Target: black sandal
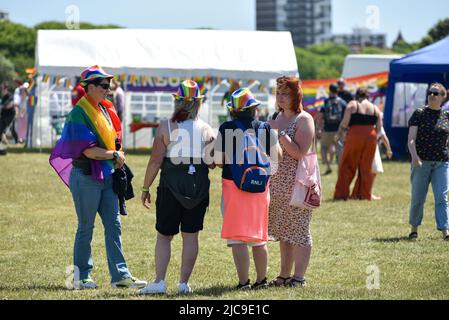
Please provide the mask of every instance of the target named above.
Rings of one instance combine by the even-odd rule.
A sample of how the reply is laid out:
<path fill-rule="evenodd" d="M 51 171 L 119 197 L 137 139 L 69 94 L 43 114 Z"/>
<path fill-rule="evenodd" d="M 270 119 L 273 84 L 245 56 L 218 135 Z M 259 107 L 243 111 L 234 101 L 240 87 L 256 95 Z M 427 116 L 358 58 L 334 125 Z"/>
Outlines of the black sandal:
<path fill-rule="evenodd" d="M 259 282 L 256 281 L 252 286 L 251 284 L 251 289 L 264 289 L 268 288 L 269 285 L 267 281 L 267 280 L 266 276 L 264 279 Z"/>
<path fill-rule="evenodd" d="M 289 282 L 288 284 L 289 286 L 294 288 L 299 287 L 303 288 L 307 286 L 306 281 L 305 279 L 297 279 L 293 277 Z"/>
<path fill-rule="evenodd" d="M 277 276 L 277 277 L 269 282 L 269 286 L 273 287 L 277 287 L 284 286 L 288 285 L 288 282 L 293 278 L 289 277 L 284 278 L 286 277 Z M 283 281 L 281 282 L 277 281 L 279 280 Z"/>
<path fill-rule="evenodd" d="M 236 287 L 237 290 L 247 290 L 251 289 L 251 286 L 249 278 L 245 284 L 243 284 L 239 283 Z"/>
<path fill-rule="evenodd" d="M 408 237 L 409 240 L 414 240 L 418 238 L 418 233 L 416 232 L 411 232 Z"/>
<path fill-rule="evenodd" d="M 444 239 L 445 241 L 449 241 L 449 234 L 445 236 Z"/>

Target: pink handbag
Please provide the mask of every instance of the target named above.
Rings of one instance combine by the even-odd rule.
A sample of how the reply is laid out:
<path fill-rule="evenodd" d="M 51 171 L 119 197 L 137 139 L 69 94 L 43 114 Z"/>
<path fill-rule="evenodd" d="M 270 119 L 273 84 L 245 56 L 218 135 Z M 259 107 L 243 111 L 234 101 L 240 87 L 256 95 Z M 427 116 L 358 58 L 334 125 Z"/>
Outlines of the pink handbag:
<path fill-rule="evenodd" d="M 317 156 L 315 148 L 315 138 L 313 144 L 313 150 L 305 155 L 303 158 L 299 159 L 296 174 L 295 182 L 290 203 L 291 206 L 297 207 L 310 210 L 318 208 L 321 202 L 321 183 L 320 174 Z"/>

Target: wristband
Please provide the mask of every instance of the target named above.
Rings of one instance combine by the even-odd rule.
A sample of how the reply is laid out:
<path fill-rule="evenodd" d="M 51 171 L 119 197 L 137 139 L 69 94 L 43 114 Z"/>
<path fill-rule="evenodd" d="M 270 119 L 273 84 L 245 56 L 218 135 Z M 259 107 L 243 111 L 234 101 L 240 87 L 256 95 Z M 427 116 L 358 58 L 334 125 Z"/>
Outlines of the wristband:
<path fill-rule="evenodd" d="M 143 192 L 149 192 L 149 186 L 148 188 L 142 187 L 141 190 Z"/>

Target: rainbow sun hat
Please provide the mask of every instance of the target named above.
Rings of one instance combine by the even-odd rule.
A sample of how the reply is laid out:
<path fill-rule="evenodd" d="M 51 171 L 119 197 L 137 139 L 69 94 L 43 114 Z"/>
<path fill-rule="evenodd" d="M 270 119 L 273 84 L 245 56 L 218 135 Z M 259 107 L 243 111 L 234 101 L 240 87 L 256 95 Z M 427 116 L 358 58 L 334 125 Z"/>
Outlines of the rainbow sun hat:
<path fill-rule="evenodd" d="M 260 101 L 256 100 L 249 89 L 247 88 L 241 88 L 239 89 L 238 89 L 232 93 L 230 101 L 226 105 L 229 110 L 233 112 L 240 112 L 250 108 L 258 106 L 261 104 Z"/>
<path fill-rule="evenodd" d="M 204 95 L 201 95 L 201 91 L 199 86 L 195 81 L 191 80 L 184 80 L 179 86 L 176 94 L 172 94 L 176 100 L 184 100 L 188 101 L 199 100 L 204 98 Z"/>
<path fill-rule="evenodd" d="M 102 79 L 107 78 L 111 79 L 115 76 L 106 73 L 100 66 L 96 65 L 94 65 L 84 70 L 81 74 L 80 85 L 85 86 L 89 83 L 97 79 Z"/>

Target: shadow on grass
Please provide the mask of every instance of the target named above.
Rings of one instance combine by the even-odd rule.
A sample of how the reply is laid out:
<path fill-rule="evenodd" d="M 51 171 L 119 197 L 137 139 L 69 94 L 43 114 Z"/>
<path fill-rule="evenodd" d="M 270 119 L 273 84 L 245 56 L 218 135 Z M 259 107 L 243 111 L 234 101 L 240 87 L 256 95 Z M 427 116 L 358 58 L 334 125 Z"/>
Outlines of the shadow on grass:
<path fill-rule="evenodd" d="M 403 237 L 382 238 L 376 238 L 372 239 L 372 241 L 382 243 L 390 243 L 407 242 L 414 242 L 414 240 L 410 240 L 407 236 L 403 236 Z"/>
<path fill-rule="evenodd" d="M 225 293 L 235 291 L 234 287 L 226 286 L 215 286 L 208 288 L 204 288 L 196 290 L 195 288 L 193 293 L 188 295 L 175 293 L 176 292 L 165 294 L 141 295 L 137 293 L 137 290 L 133 291 L 129 291 L 125 289 L 122 291 L 118 290 L 113 292 L 100 292 L 97 298 L 101 299 L 120 298 L 127 298 L 125 299 L 137 298 L 152 299 L 150 298 L 165 299 L 174 299 L 178 298 L 183 300 L 187 300 L 199 298 L 202 296 L 217 297 L 221 296 Z"/>
<path fill-rule="evenodd" d="M 199 296 L 199 295 L 206 296 L 220 296 L 226 293 L 233 291 L 235 291 L 235 288 L 231 286 L 218 285 L 207 288 L 204 288 L 196 290 L 195 290 L 193 294 Z M 178 295 L 172 295 L 175 296 L 180 296 Z"/>

